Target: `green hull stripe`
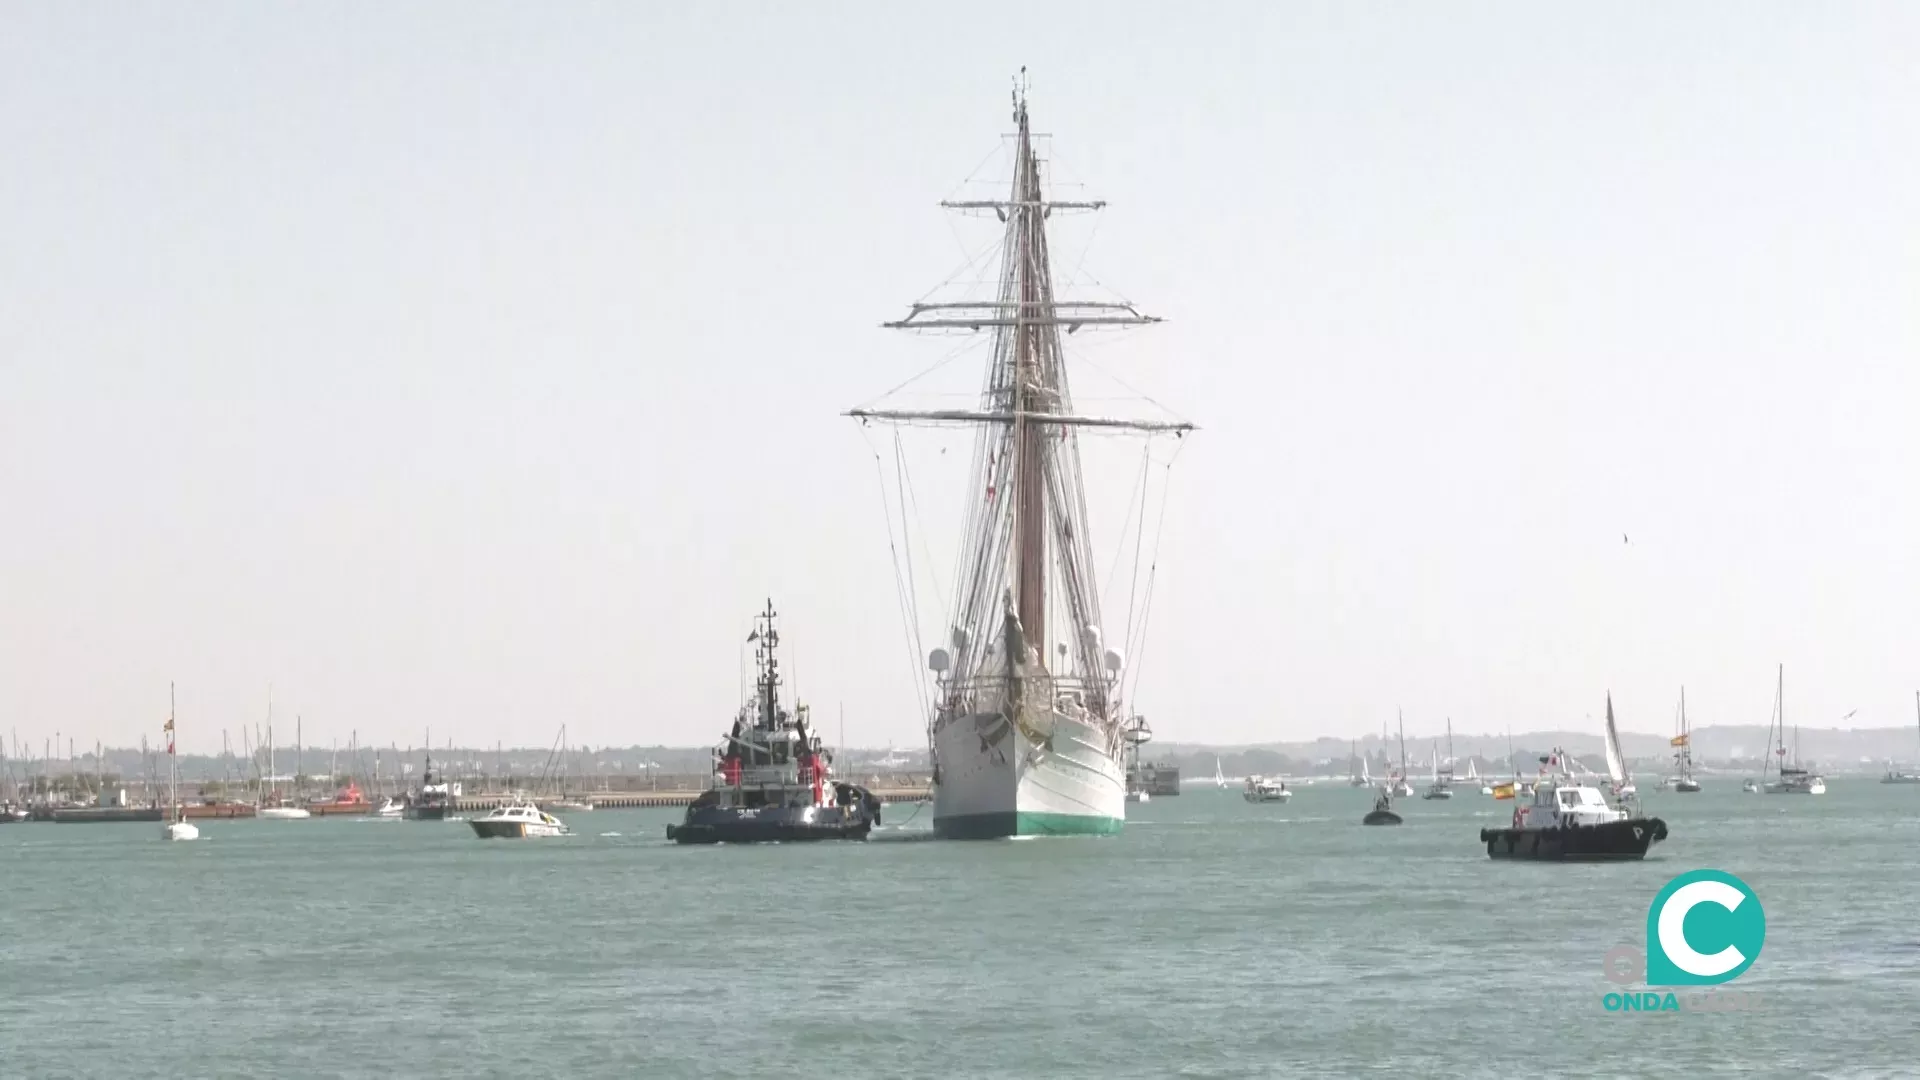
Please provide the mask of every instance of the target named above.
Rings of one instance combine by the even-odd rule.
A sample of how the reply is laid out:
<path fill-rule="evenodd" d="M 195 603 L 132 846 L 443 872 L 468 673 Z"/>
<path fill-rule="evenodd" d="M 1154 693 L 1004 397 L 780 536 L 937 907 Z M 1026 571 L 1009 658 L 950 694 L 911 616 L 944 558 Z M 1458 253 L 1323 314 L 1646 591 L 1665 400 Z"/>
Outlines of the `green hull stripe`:
<path fill-rule="evenodd" d="M 949 839 L 986 839 L 1038 835 L 1105 835 L 1121 832 L 1123 819 L 1103 816 L 1032 812 L 999 812 L 993 813 L 937 817 L 933 820 L 933 832 L 938 837 Z"/>

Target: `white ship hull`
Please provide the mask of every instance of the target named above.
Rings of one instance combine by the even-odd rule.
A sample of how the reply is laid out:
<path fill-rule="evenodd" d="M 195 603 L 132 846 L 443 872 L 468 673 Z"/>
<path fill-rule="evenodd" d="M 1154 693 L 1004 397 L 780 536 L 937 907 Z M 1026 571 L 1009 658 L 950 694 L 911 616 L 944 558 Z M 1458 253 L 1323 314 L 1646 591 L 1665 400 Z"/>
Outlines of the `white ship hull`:
<path fill-rule="evenodd" d="M 311 812 L 303 808 L 282 806 L 262 807 L 257 810 L 257 818 L 265 820 L 303 820 L 311 817 Z"/>
<path fill-rule="evenodd" d="M 1007 728 L 997 712 L 966 716 L 942 725 L 934 737 L 939 776 L 934 790 L 933 831 L 938 836 L 954 839 L 980 839 L 1034 835 L 1105 834 L 1119 832 L 1124 821 L 1126 796 L 1124 772 L 1101 730 L 1059 713 L 1053 714 L 1052 751 L 1036 747 L 1018 732 Z M 992 743 L 981 732 L 997 730 L 1002 736 Z"/>

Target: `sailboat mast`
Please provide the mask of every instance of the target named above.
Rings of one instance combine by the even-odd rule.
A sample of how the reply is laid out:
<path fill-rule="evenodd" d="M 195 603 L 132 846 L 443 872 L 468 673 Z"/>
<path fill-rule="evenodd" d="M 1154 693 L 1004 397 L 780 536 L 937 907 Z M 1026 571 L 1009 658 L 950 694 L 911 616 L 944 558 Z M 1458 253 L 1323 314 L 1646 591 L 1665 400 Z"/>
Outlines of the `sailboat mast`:
<path fill-rule="evenodd" d="M 170 680 L 169 695 L 169 714 L 167 728 L 170 783 L 170 799 L 172 806 L 172 820 L 181 821 L 177 782 L 177 759 L 175 751 L 175 724 L 176 708 L 174 684 Z"/>

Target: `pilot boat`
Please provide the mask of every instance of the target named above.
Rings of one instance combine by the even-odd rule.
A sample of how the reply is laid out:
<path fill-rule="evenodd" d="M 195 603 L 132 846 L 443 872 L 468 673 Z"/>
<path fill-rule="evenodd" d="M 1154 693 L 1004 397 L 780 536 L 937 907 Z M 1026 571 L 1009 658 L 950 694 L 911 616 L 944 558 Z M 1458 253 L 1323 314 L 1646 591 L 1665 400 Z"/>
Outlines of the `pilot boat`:
<path fill-rule="evenodd" d="M 542 810 L 530 801 L 518 800 L 496 808 L 485 816 L 468 822 L 480 838 L 530 838 L 568 835 L 569 830 L 561 820 Z"/>
<path fill-rule="evenodd" d="M 862 841 L 880 821 L 880 802 L 866 789 L 847 782 L 831 782 L 827 755 L 820 737 L 812 728 L 807 707 L 796 703 L 790 711 L 780 700 L 781 679 L 778 672 L 776 614 L 770 600 L 748 641 L 756 644 L 757 678 L 752 698 L 742 705 L 724 742 L 715 749 L 712 785 L 690 804 L 681 823 L 665 827 L 667 838 L 681 844 L 698 844 L 849 839 Z"/>
<path fill-rule="evenodd" d="M 1285 802 L 1289 800 L 1292 793 L 1283 782 L 1252 775 L 1246 781 L 1242 796 L 1246 801 L 1255 803 L 1276 802 Z"/>
<path fill-rule="evenodd" d="M 1600 788 L 1577 782 L 1565 769 L 1570 757 L 1557 747 L 1547 762 L 1561 771 L 1536 782 L 1531 803 L 1516 807 L 1510 827 L 1481 830 L 1480 837 L 1490 858 L 1559 861 L 1633 860 L 1643 858 L 1652 844 L 1667 838 L 1667 826 L 1661 819 L 1643 817 L 1610 804 Z"/>

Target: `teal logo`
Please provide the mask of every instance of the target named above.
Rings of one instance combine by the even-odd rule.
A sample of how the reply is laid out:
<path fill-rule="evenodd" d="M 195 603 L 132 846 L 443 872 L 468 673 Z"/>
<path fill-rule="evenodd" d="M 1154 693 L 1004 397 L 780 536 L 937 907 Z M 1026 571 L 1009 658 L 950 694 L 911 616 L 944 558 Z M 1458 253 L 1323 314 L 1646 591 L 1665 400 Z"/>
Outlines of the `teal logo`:
<path fill-rule="evenodd" d="M 1673 878 L 1655 897 L 1647 914 L 1645 982 L 1650 986 L 1707 986 L 1728 982 L 1746 971 L 1758 957 L 1765 939 L 1766 921 L 1761 902 L 1753 890 L 1738 877 L 1720 870 L 1695 870 Z"/>

